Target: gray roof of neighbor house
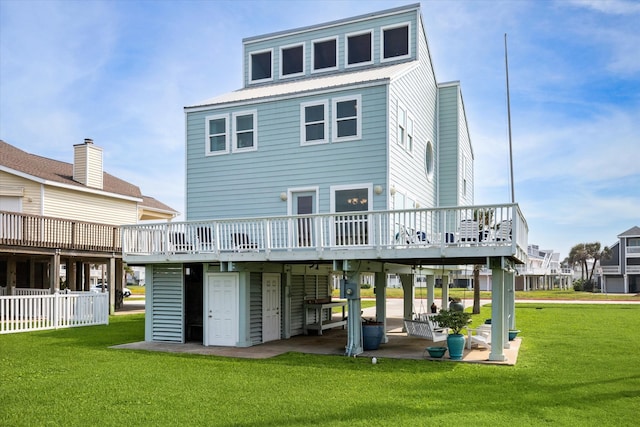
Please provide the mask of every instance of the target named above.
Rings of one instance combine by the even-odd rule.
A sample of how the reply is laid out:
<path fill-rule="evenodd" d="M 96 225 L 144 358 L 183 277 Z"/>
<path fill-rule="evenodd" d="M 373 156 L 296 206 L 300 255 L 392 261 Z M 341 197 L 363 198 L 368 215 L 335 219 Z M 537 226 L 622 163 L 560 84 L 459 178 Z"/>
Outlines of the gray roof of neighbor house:
<path fill-rule="evenodd" d="M 184 108 L 187 109 L 239 102 L 258 100 L 281 96 L 289 96 L 314 91 L 336 89 L 358 84 L 384 83 L 399 77 L 420 65 L 416 60 L 393 65 L 372 67 L 364 70 L 349 72 L 344 72 L 327 76 L 301 79 L 284 83 L 280 82 L 244 88 L 205 100 Z"/>
<path fill-rule="evenodd" d="M 635 226 L 617 236 L 619 237 L 640 237 L 640 227 L 636 226 Z"/>
<path fill-rule="evenodd" d="M 73 179 L 73 164 L 60 161 L 28 153 L 0 139 L 0 166 L 46 181 L 78 187 L 78 189 L 84 189 L 89 187 Z M 140 199 L 141 206 L 164 211 L 178 213 L 174 209 L 151 197 L 143 195 L 138 187 L 103 171 L 103 186 L 102 191 L 117 195 Z"/>

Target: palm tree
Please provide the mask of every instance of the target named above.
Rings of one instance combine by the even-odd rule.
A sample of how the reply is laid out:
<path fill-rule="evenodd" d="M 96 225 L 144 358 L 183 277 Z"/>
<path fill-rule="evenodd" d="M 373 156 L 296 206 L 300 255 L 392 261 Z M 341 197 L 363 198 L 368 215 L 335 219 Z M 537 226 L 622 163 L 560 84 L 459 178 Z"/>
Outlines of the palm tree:
<path fill-rule="evenodd" d="M 479 275 L 482 265 L 475 264 L 473 268 L 473 305 L 472 314 L 480 314 L 480 290 Z"/>

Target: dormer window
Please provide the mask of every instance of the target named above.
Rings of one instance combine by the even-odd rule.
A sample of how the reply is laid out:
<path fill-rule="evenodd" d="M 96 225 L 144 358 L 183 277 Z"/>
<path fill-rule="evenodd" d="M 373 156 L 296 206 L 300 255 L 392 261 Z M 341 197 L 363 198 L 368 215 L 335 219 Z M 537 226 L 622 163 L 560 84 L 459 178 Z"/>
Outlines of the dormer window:
<path fill-rule="evenodd" d="M 410 41 L 409 36 L 410 32 L 409 23 L 390 27 L 382 28 L 382 62 L 407 58 L 410 56 Z"/>
<path fill-rule="evenodd" d="M 318 40 L 312 42 L 313 48 L 313 71 L 325 71 L 332 70 L 337 68 L 337 38 L 332 38 L 330 39 Z"/>
<path fill-rule="evenodd" d="M 372 40 L 373 42 L 372 32 L 368 30 L 368 32 L 356 34 L 351 34 L 346 36 L 346 59 L 347 66 L 363 65 L 372 63 L 373 59 L 372 53 L 373 49 Z"/>
<path fill-rule="evenodd" d="M 304 74 L 304 47 L 301 43 L 300 45 L 282 47 L 280 51 L 280 72 L 282 77 L 291 77 Z"/>
<path fill-rule="evenodd" d="M 257 52 L 252 53 L 250 57 L 251 81 L 256 82 L 272 80 L 272 50 L 265 51 Z"/>

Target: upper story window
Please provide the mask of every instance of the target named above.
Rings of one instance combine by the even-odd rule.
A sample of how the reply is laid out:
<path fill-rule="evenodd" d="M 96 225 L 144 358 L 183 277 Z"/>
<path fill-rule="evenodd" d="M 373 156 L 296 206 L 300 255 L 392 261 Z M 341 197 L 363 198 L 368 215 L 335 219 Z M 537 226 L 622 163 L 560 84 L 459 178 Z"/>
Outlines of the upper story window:
<path fill-rule="evenodd" d="M 317 40 L 312 42 L 313 50 L 312 54 L 313 64 L 313 71 L 325 71 L 332 70 L 337 68 L 337 38 L 332 38 L 330 39 Z"/>
<path fill-rule="evenodd" d="M 372 53 L 373 47 L 373 41 L 372 32 L 368 30 L 368 32 L 356 34 L 350 34 L 346 35 L 346 67 L 352 66 L 368 64 L 372 63 L 373 59 Z"/>
<path fill-rule="evenodd" d="M 280 72 L 282 77 L 291 77 L 305 74 L 304 73 L 304 47 L 301 43 L 300 45 L 286 46 L 281 48 L 280 53 Z"/>
<path fill-rule="evenodd" d="M 269 50 L 251 53 L 250 57 L 251 79 L 252 82 L 256 82 L 272 80 L 272 49 Z"/>
<path fill-rule="evenodd" d="M 233 151 L 236 152 L 257 150 L 257 111 L 247 111 L 245 112 L 238 112 L 233 114 L 234 133 L 233 136 Z"/>
<path fill-rule="evenodd" d="M 311 102 L 301 104 L 301 115 L 302 119 L 301 132 L 301 141 L 302 145 L 307 145 L 311 144 L 324 143 L 328 141 L 328 101 L 322 101 L 320 102 Z"/>
<path fill-rule="evenodd" d="M 333 116 L 332 131 L 332 141 L 343 141 L 357 139 L 361 138 L 361 98 L 359 95 L 354 97 L 335 98 L 332 103 Z"/>
<path fill-rule="evenodd" d="M 206 155 L 212 155 L 225 154 L 229 152 L 229 130 L 228 115 L 217 115 L 215 116 L 210 116 L 206 117 L 206 144 L 205 142 L 206 150 Z"/>
<path fill-rule="evenodd" d="M 385 27 L 381 29 L 382 35 L 382 62 L 387 61 L 408 58 L 410 55 L 410 41 L 409 37 L 410 33 L 410 25 L 407 23 L 389 27 Z"/>

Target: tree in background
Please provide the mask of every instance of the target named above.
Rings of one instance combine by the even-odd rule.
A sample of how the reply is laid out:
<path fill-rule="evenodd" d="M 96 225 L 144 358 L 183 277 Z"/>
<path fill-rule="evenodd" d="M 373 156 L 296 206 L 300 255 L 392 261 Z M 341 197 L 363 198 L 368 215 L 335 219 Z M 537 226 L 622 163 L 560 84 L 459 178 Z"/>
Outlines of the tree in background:
<path fill-rule="evenodd" d="M 587 282 L 592 283 L 596 265 L 600 259 L 609 259 L 611 256 L 610 248 L 606 247 L 602 250 L 600 242 L 595 242 L 593 243 L 583 243 L 573 246 L 570 251 L 567 261 L 569 265 L 574 266 L 580 265 L 581 271 L 581 276 L 582 280 Z M 591 263 L 591 267 L 589 267 L 589 263 Z"/>

